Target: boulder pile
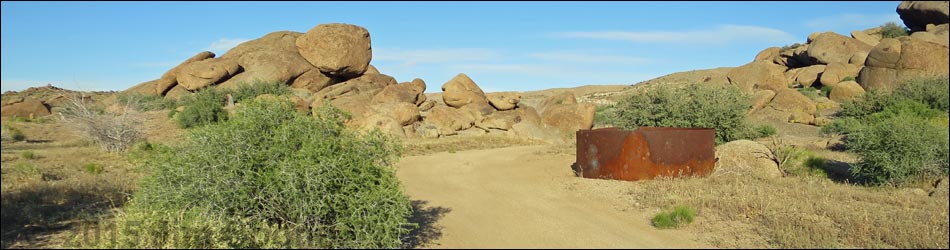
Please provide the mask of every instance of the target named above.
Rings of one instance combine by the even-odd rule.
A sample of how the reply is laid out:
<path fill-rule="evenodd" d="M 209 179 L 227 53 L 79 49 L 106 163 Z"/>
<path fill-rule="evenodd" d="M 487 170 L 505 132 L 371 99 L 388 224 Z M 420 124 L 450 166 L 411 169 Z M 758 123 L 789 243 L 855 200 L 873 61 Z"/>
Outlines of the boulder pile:
<path fill-rule="evenodd" d="M 242 84 L 279 83 L 290 86 L 294 91 L 293 100 L 301 110 L 309 110 L 329 103 L 353 115 L 346 125 L 366 130 L 377 128 L 394 136 L 434 138 L 457 135 L 499 134 L 550 141 L 565 137 L 579 129 L 589 129 L 593 126 L 594 104 L 577 103 L 572 93 L 565 93 L 549 100 L 536 109 L 520 103 L 521 95 L 514 92 L 486 93 L 470 78 L 462 72 L 441 86 L 441 100 L 430 100 L 425 93 L 427 87 L 425 81 L 417 78 L 407 82 L 398 82 L 394 77 L 381 73 L 371 64 L 372 54 L 370 34 L 365 28 L 348 24 L 321 24 L 305 33 L 286 31 L 273 32 L 255 40 L 243 43 L 219 57 L 208 51 L 199 53 L 166 72 L 161 78 L 139 84 L 126 91 L 177 98 L 205 88 L 232 89 Z"/>
<path fill-rule="evenodd" d="M 852 31 L 850 37 L 832 32 L 816 32 L 809 35 L 806 43 L 766 49 L 757 54 L 752 62 L 732 69 L 727 75 L 728 81 L 754 97 L 754 103 L 751 113 L 761 112 L 787 118 L 788 122 L 816 125 L 816 121 L 827 120 L 822 111 L 814 107 L 819 106 L 832 106 L 836 103 L 851 100 L 868 91 L 879 89 L 893 89 L 907 79 L 924 76 L 950 76 L 950 60 L 948 47 L 950 43 L 947 2 L 927 2 L 905 1 L 896 10 L 912 33 L 908 36 L 885 38 L 881 27 Z"/>

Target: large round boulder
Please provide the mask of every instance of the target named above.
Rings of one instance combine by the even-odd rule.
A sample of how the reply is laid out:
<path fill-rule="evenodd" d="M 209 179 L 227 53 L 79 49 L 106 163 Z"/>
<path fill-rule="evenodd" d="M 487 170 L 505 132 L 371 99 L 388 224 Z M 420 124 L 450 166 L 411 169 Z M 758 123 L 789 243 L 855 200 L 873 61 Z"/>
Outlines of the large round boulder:
<path fill-rule="evenodd" d="M 331 85 L 336 84 L 335 80 L 327 76 L 318 70 L 314 69 L 304 73 L 293 80 L 290 86 L 291 88 L 300 89 L 306 90 L 312 93 L 315 93 Z"/>
<path fill-rule="evenodd" d="M 433 127 L 437 129 L 440 135 L 452 135 L 456 134 L 456 131 L 467 129 L 472 127 L 475 121 L 470 116 L 455 108 L 440 105 L 434 107 L 428 111 L 428 113 L 424 118 L 422 127 Z"/>
<path fill-rule="evenodd" d="M 783 66 L 775 64 L 770 61 L 755 61 L 733 69 L 726 75 L 730 83 L 737 86 L 746 93 L 751 93 L 755 90 L 766 89 L 776 91 L 787 88 L 788 83 L 784 73 L 787 68 Z"/>
<path fill-rule="evenodd" d="M 156 94 L 164 95 L 170 90 L 178 83 L 177 78 L 179 71 L 186 66 L 192 63 L 214 58 L 216 55 L 209 51 L 205 51 L 197 54 L 187 59 L 175 67 L 169 70 L 161 76 L 161 78 L 156 81 L 155 90 Z"/>
<path fill-rule="evenodd" d="M 480 102 L 488 103 L 485 93 L 481 90 L 473 80 L 463 73 L 461 73 L 451 79 L 442 86 L 443 95 L 442 96 L 445 104 L 452 107 L 459 108 L 472 103 Z"/>
<path fill-rule="evenodd" d="M 513 109 L 518 106 L 519 101 L 520 103 L 521 95 L 514 92 L 497 92 L 495 93 L 490 93 L 486 95 L 491 105 L 498 110 L 509 110 Z"/>
<path fill-rule="evenodd" d="M 303 33 L 286 31 L 279 31 L 270 33 L 260 38 L 243 43 L 231 49 L 219 58 L 234 60 L 243 68 L 242 72 L 219 84 L 217 88 L 235 88 L 243 84 L 268 83 L 278 83 L 291 85 L 293 80 L 315 68 L 301 56 L 294 44 L 297 39 Z"/>
<path fill-rule="evenodd" d="M 865 93 L 865 91 L 857 82 L 853 81 L 846 81 L 838 84 L 830 91 L 829 98 L 833 101 L 841 103 L 842 102 L 852 100 L 856 98 Z"/>
<path fill-rule="evenodd" d="M 776 110 L 790 114 L 788 121 L 804 124 L 812 124 L 814 121 L 814 115 L 817 110 L 816 104 L 810 99 L 801 93 L 793 89 L 783 89 L 785 90 L 778 91 L 768 107 L 770 107 Z"/>
<path fill-rule="evenodd" d="M 239 73 L 242 68 L 239 64 L 231 59 L 209 59 L 190 63 L 181 68 L 177 75 L 177 83 L 189 91 L 193 91 L 219 83 Z"/>
<path fill-rule="evenodd" d="M 913 78 L 931 76 L 950 76 L 950 51 L 947 46 L 909 37 L 902 37 L 898 39 L 888 38 L 884 39 L 869 52 L 864 68 L 860 71 L 857 81 L 867 91 L 882 89 L 894 89 L 905 81 Z"/>
<path fill-rule="evenodd" d="M 409 82 L 402 83 L 393 85 L 389 85 L 385 87 L 378 93 L 374 97 L 374 102 L 381 103 L 409 103 L 415 106 L 421 98 L 424 101 L 425 96 L 423 92 L 424 88 L 421 89 Z"/>
<path fill-rule="evenodd" d="M 332 77 L 346 79 L 358 77 L 366 71 L 372 58 L 371 40 L 369 32 L 364 28 L 359 26 L 348 24 L 332 23 L 334 24 L 321 24 L 313 28 L 298 38 L 295 44 L 303 58 L 322 72 Z"/>
<path fill-rule="evenodd" d="M 25 100 L 8 105 L 3 106 L 0 110 L 0 116 L 7 117 L 21 117 L 30 118 L 50 115 L 51 113 L 49 108 L 42 102 L 37 100 L 27 99 Z"/>
<path fill-rule="evenodd" d="M 861 66 L 845 63 L 834 62 L 836 63 L 829 63 L 820 77 L 820 81 L 823 86 L 827 86 L 834 87 L 840 82 L 846 78 L 851 77 L 849 78 L 855 79 L 857 76 L 861 68 Z"/>
<path fill-rule="evenodd" d="M 556 104 L 545 107 L 541 114 L 541 118 L 543 123 L 556 128 L 564 132 L 572 133 L 578 130 L 586 129 L 590 129 L 593 127 L 594 117 L 596 110 L 596 105 L 591 103 L 577 103 L 575 104 Z"/>
<path fill-rule="evenodd" d="M 817 62 L 822 64 L 839 63 L 848 63 L 852 55 L 857 52 L 863 51 L 865 52 L 870 50 L 871 46 L 849 37 L 844 36 L 833 32 L 825 32 L 817 36 L 814 41 L 810 43 L 807 53 L 808 57 L 812 58 Z"/>
<path fill-rule="evenodd" d="M 930 24 L 938 25 L 943 24 L 950 23 L 950 4 L 946 1 L 902 1 L 899 5 L 896 10 L 906 27 L 908 27 L 913 32 L 925 30 L 927 25 Z"/>

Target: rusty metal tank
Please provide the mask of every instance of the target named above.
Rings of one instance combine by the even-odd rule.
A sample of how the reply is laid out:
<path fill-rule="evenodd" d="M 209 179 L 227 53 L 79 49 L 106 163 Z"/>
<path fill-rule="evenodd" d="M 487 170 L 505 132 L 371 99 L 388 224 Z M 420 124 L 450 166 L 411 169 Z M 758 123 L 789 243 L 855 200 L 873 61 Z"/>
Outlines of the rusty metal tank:
<path fill-rule="evenodd" d="M 705 176 L 711 173 L 715 166 L 715 130 L 707 128 L 681 128 L 641 127 L 634 131 L 623 130 L 618 128 L 606 128 L 590 130 L 580 130 L 576 132 L 576 162 L 573 168 L 578 176 L 588 178 L 611 179 L 633 181 L 660 177 Z"/>

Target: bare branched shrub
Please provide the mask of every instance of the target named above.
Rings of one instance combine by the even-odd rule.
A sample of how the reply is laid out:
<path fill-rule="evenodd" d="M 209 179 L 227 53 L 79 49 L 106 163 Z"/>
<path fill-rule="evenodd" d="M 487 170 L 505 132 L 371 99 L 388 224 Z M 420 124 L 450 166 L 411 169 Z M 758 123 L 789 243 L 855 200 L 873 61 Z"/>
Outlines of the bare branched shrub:
<path fill-rule="evenodd" d="M 73 129 L 83 134 L 89 139 L 101 146 L 103 150 L 110 152 L 121 152 L 126 150 L 139 140 L 143 134 L 139 128 L 141 122 L 135 107 L 139 105 L 138 100 L 128 100 L 122 108 L 119 114 L 108 114 L 100 110 L 93 107 L 89 98 L 81 95 L 64 95 L 66 97 L 65 107 L 60 113 L 63 120 Z"/>

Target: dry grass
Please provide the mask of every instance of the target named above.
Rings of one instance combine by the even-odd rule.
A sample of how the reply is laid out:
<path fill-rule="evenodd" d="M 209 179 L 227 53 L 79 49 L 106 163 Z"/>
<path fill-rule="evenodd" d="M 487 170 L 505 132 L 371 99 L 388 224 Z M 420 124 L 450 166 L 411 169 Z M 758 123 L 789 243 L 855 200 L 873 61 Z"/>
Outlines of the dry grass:
<path fill-rule="evenodd" d="M 113 210 L 122 206 L 135 188 L 135 183 L 142 174 L 129 163 L 126 154 L 110 153 L 71 129 L 69 125 L 58 119 L 50 119 L 49 123 L 16 123 L 17 127 L 26 134 L 27 140 L 20 142 L 4 142 L 0 148 L 2 163 L 2 248 L 36 248 L 65 247 L 71 239 L 78 235 L 83 225 L 110 219 Z M 174 141 L 182 134 L 167 118 L 163 112 L 145 112 L 147 129 L 146 134 L 149 140 Z M 40 157 L 26 159 L 22 157 L 24 152 L 32 152 Z M 88 165 L 96 165 L 95 171 L 87 170 Z"/>
<path fill-rule="evenodd" d="M 823 178 L 807 176 L 772 179 L 756 179 L 747 177 L 691 178 L 672 180 L 657 180 L 637 182 L 628 187 L 627 196 L 631 204 L 639 204 L 642 208 L 664 208 L 682 204 L 697 208 L 704 222 L 693 228 L 701 237 L 719 247 L 732 248 L 948 248 L 948 197 L 930 197 L 920 190 L 873 188 L 837 183 Z"/>
<path fill-rule="evenodd" d="M 455 152 L 460 151 L 497 148 L 530 145 L 540 145 L 544 143 L 528 139 L 500 136 L 484 136 L 474 137 L 451 136 L 437 139 L 409 139 L 403 140 L 403 145 L 405 150 L 403 155 L 409 156 L 418 155 L 424 155 L 442 152 Z"/>

